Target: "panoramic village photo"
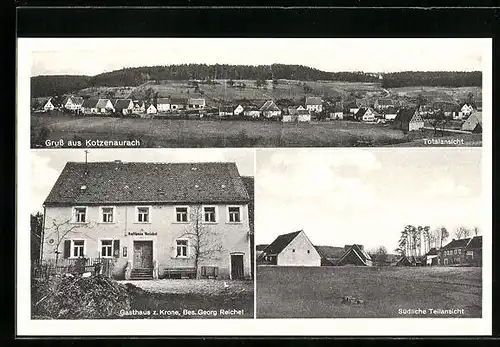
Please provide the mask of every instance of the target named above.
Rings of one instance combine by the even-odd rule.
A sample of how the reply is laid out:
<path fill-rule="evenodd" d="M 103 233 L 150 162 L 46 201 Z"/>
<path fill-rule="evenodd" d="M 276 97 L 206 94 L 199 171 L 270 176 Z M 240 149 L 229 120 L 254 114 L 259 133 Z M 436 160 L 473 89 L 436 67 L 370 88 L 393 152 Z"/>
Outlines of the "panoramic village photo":
<path fill-rule="evenodd" d="M 33 150 L 31 154 L 32 185 L 31 206 L 31 319 L 87 319 L 254 318 L 254 149 L 246 149 L 126 150 L 82 150 Z"/>
<path fill-rule="evenodd" d="M 301 39 L 230 38 L 97 39 L 75 39 L 32 52 L 31 62 L 31 86 L 30 123 L 32 148 L 189 147 L 411 147 L 477 147 L 482 145 L 482 41 L 473 39 Z"/>
<path fill-rule="evenodd" d="M 457 148 L 425 149 L 257 149 L 255 198 L 256 204 L 256 318 L 482 318 L 482 211 L 481 148 Z"/>

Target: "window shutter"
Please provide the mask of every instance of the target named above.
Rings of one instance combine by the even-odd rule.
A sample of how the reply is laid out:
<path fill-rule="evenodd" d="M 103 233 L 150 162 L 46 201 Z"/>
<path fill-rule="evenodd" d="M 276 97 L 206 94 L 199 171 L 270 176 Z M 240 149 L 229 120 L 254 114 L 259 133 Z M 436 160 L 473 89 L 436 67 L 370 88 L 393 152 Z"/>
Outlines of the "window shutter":
<path fill-rule="evenodd" d="M 119 257 L 120 251 L 120 240 L 114 240 L 113 243 L 113 256 L 115 257 Z"/>
<path fill-rule="evenodd" d="M 70 257 L 71 247 L 71 241 L 69 240 L 65 240 L 64 243 L 63 258 L 68 258 Z"/>

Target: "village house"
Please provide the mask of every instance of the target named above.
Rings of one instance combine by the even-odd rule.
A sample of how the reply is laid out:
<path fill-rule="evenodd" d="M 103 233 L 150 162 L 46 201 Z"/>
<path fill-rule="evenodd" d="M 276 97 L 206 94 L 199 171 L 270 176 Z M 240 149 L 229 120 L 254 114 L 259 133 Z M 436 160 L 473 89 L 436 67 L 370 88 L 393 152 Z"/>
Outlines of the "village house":
<path fill-rule="evenodd" d="M 321 266 L 321 257 L 303 230 L 296 231 L 296 232 L 280 235 L 263 251 L 260 260 L 272 265 L 287 266 Z"/>
<path fill-rule="evenodd" d="M 172 110 L 176 110 L 185 109 L 188 101 L 184 98 L 171 98 L 170 103 L 170 109 Z"/>
<path fill-rule="evenodd" d="M 482 112 L 480 111 L 474 111 L 466 120 L 462 125 L 461 129 L 465 131 L 469 131 L 473 133 L 482 133 Z"/>
<path fill-rule="evenodd" d="M 268 118 L 277 118 L 281 116 L 281 109 L 277 106 L 273 100 L 266 100 L 259 108 L 259 110 L 263 117 Z"/>
<path fill-rule="evenodd" d="M 187 108 L 190 109 L 204 109 L 206 106 L 205 99 L 203 98 L 190 98 L 188 99 Z"/>
<path fill-rule="evenodd" d="M 339 120 L 343 119 L 344 112 L 343 111 L 342 107 L 339 105 L 335 105 L 327 108 L 328 119 L 331 120 Z"/>
<path fill-rule="evenodd" d="M 146 110 L 145 103 L 142 101 L 134 100 L 133 102 L 134 104 L 133 111 L 131 111 L 135 114 L 142 114 L 146 112 Z"/>
<path fill-rule="evenodd" d="M 380 98 L 374 101 L 374 107 L 377 111 L 381 111 L 391 107 L 394 108 L 395 106 L 395 102 L 394 104 L 393 100 L 385 98 Z"/>
<path fill-rule="evenodd" d="M 55 103 L 53 98 L 49 98 L 45 100 L 43 104 L 43 110 L 47 112 L 48 111 L 52 111 L 57 107 L 56 103 Z"/>
<path fill-rule="evenodd" d="M 224 117 L 228 117 L 233 115 L 233 107 L 231 106 L 221 106 L 223 107 L 219 107 L 219 116 Z"/>
<path fill-rule="evenodd" d="M 99 113 L 99 108 L 98 110 L 97 106 L 99 99 L 89 98 L 90 99 L 85 99 L 82 105 L 81 109 L 82 113 L 87 114 L 95 114 Z"/>
<path fill-rule="evenodd" d="M 454 119 L 465 119 L 467 118 L 473 113 L 474 109 L 473 105 L 469 103 L 463 103 L 460 107 L 460 109 L 458 113 L 454 115 Z"/>
<path fill-rule="evenodd" d="M 354 119 L 359 121 L 368 122 L 373 122 L 378 115 L 378 114 L 375 110 L 370 107 L 366 108 L 363 107 L 358 110 L 358 112 L 354 115 Z"/>
<path fill-rule="evenodd" d="M 396 266 L 420 266 L 424 265 L 424 262 L 423 257 L 408 255 L 404 255 L 397 261 Z"/>
<path fill-rule="evenodd" d="M 64 108 L 71 111 L 80 111 L 83 104 L 84 100 L 82 97 L 72 96 L 66 96 L 63 100 L 61 104 L 63 108 Z"/>
<path fill-rule="evenodd" d="M 393 124 L 395 129 L 399 129 L 405 131 L 413 131 L 421 129 L 424 127 L 424 122 L 422 118 L 418 112 L 418 108 L 414 107 L 415 108 L 404 108 L 399 110 Z"/>
<path fill-rule="evenodd" d="M 346 110 L 348 114 L 349 113 L 353 115 L 357 113 L 358 112 L 360 107 L 358 107 L 355 101 L 352 101 L 348 103 L 344 106 L 345 112 Z"/>
<path fill-rule="evenodd" d="M 370 100 L 366 98 L 360 98 L 362 99 L 357 99 L 356 98 L 355 103 L 358 108 L 366 108 L 371 107 L 370 102 Z"/>
<path fill-rule="evenodd" d="M 397 109 L 394 107 L 389 107 L 384 109 L 380 112 L 382 113 L 384 119 L 388 121 L 391 121 L 395 119 L 397 115 Z"/>
<path fill-rule="evenodd" d="M 322 112 L 323 108 L 322 105 L 323 101 L 321 97 L 315 97 L 309 96 L 311 97 L 306 97 L 305 103 L 306 109 L 307 110 L 310 112 L 315 112 L 319 113 Z"/>
<path fill-rule="evenodd" d="M 439 253 L 437 249 L 436 248 L 432 248 L 425 254 L 424 259 L 425 257 L 425 265 L 428 266 L 437 265 L 438 263 L 438 255 Z"/>
<path fill-rule="evenodd" d="M 303 109 L 296 108 L 294 107 L 290 107 L 286 109 L 286 113 L 282 116 L 282 122 L 310 122 L 311 120 L 311 116 L 310 111 L 307 110 L 302 108 Z"/>
<path fill-rule="evenodd" d="M 134 109 L 134 104 L 132 100 L 130 99 L 117 99 L 114 103 L 113 107 L 114 105 L 115 112 L 119 113 L 123 115 L 131 115 Z"/>
<path fill-rule="evenodd" d="M 372 266 L 372 260 L 368 253 L 364 249 L 364 245 L 354 244 L 352 245 L 345 245 L 343 254 L 337 262 L 337 266 L 351 265 L 364 266 Z"/>
<path fill-rule="evenodd" d="M 243 115 L 246 117 L 255 118 L 259 118 L 261 114 L 257 106 L 245 106 L 243 111 Z"/>
<path fill-rule="evenodd" d="M 153 114 L 157 114 L 157 109 L 155 105 L 151 103 L 147 103 L 149 104 L 146 104 L 146 114 L 149 115 Z"/>
<path fill-rule="evenodd" d="M 432 107 L 433 107 L 435 113 L 439 112 L 443 112 L 444 115 L 451 118 L 456 119 L 457 116 L 460 111 L 460 109 L 459 105 L 453 102 L 445 101 L 440 101 L 433 103 Z"/>
<path fill-rule="evenodd" d="M 110 99 L 98 99 L 96 106 L 95 106 L 100 114 L 105 114 L 114 113 L 115 111 L 113 104 Z"/>
<path fill-rule="evenodd" d="M 240 104 L 238 104 L 233 110 L 233 114 L 237 116 L 243 114 L 244 108 L 245 107 Z"/>
<path fill-rule="evenodd" d="M 471 238 L 454 239 L 449 243 L 440 249 L 439 248 L 438 260 L 438 264 L 446 266 L 457 265 L 482 265 L 482 236 L 475 236 Z"/>
<path fill-rule="evenodd" d="M 342 247 L 328 246 L 315 246 L 316 250 L 317 250 L 321 257 L 321 266 L 335 266 L 344 253 L 344 248 Z"/>
<path fill-rule="evenodd" d="M 256 245 L 256 258 L 258 261 L 263 253 L 263 252 L 269 245 L 267 244 L 258 244 L 260 245 Z"/>
<path fill-rule="evenodd" d="M 235 163 L 147 163 L 114 161 L 114 162 L 67 163 L 44 203 L 44 214 L 42 259 L 49 262 L 54 260 L 58 253 L 60 262 L 70 262 L 80 258 L 114 260 L 113 274 L 116 278 L 145 279 L 191 275 L 196 272 L 195 261 L 198 257 L 198 273 L 231 279 L 242 279 L 251 277 L 251 255 L 248 205 L 250 198 Z"/>
<path fill-rule="evenodd" d="M 170 111 L 170 99 L 168 98 L 157 98 L 156 103 L 156 108 L 157 112 L 161 112 L 162 113 Z"/>

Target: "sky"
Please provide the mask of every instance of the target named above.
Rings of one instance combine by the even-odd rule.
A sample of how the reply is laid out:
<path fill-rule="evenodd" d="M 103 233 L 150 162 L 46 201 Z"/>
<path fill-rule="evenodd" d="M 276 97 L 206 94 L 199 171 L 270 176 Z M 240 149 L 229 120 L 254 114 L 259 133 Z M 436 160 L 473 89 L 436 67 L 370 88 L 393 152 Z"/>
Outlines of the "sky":
<path fill-rule="evenodd" d="M 462 225 L 469 227 L 478 226 L 481 230 L 481 148 L 440 148 L 376 149 L 351 149 L 306 149 L 285 150 L 261 149 L 257 150 L 255 185 L 256 203 L 256 244 L 269 244 L 280 234 L 303 230 L 315 245 L 342 246 L 355 243 L 364 245 L 368 250 L 384 245 L 389 253 L 394 253 L 401 232 L 407 224 L 436 227 L 443 226 L 448 228 L 451 240 L 455 228 Z"/>
<path fill-rule="evenodd" d="M 249 176 L 254 176 L 254 151 L 251 149 L 121 149 L 117 150 L 113 149 L 95 149 L 88 151 L 88 162 L 121 160 L 125 162 L 218 162 L 235 162 L 238 168 L 240 175 Z M 32 191 L 30 198 L 30 212 L 35 213 L 43 210 L 42 204 L 52 188 L 65 165 L 67 161 L 84 162 L 85 158 L 84 150 L 67 149 L 47 150 L 31 150 L 31 177 L 32 183 L 31 187 Z"/>
<path fill-rule="evenodd" d="M 197 38 L 55 38 L 30 40 L 32 59 L 31 76 L 60 74 L 93 75 L 128 67 L 180 64 L 187 63 L 263 65 L 276 63 L 304 65 L 326 71 L 354 71 L 377 72 L 416 71 L 463 71 L 482 70 L 482 52 L 484 52 L 484 39 L 428 38 L 424 39 L 412 38 L 341 39 L 327 38 Z"/>

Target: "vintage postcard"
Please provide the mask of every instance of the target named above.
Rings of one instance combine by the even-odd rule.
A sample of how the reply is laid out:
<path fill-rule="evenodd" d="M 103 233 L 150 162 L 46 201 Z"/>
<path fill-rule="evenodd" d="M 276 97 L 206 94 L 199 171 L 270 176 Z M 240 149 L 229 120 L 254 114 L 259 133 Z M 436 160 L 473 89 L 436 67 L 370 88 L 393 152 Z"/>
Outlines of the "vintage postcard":
<path fill-rule="evenodd" d="M 480 39 L 299 39 L 206 38 L 110 39 L 105 38 L 81 39 L 38 40 L 27 52 L 25 69 L 29 72 L 30 100 L 23 106 L 30 115 L 31 148 L 183 147 L 403 147 L 482 146 L 483 83 L 485 46 Z"/>

